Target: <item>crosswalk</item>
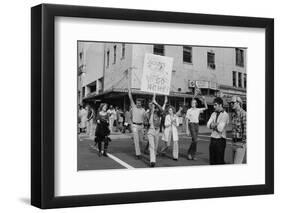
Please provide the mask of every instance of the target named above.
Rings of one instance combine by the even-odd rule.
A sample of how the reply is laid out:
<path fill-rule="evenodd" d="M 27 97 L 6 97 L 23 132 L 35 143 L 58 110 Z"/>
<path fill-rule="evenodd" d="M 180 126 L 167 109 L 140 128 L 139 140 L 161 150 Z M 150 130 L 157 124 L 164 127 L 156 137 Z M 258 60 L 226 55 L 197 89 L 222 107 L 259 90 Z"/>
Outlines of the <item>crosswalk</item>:
<path fill-rule="evenodd" d="M 123 161 L 112 154 L 108 153 L 107 154 L 109 158 L 110 158 L 124 167 L 128 169 L 134 169 L 134 167 Z M 91 145 L 90 144 L 90 148 L 94 150 L 98 151 L 98 150 L 95 146 Z"/>

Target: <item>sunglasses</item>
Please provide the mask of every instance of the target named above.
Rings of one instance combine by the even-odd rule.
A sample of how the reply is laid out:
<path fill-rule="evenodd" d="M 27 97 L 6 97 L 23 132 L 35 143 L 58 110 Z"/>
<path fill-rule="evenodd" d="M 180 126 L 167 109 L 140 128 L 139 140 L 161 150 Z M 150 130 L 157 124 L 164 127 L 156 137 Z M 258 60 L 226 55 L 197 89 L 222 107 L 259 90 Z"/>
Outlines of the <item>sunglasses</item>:
<path fill-rule="evenodd" d="M 230 102 L 231 105 L 235 104 L 237 102 Z"/>

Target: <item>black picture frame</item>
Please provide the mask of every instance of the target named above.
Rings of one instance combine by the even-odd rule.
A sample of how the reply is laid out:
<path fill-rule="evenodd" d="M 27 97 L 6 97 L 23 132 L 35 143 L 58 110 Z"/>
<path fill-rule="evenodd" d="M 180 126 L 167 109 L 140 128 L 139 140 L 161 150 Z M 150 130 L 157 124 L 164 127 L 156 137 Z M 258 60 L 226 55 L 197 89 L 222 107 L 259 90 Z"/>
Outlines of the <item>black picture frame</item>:
<path fill-rule="evenodd" d="M 31 8 L 31 204 L 42 209 L 53 208 L 85 206 L 130 203 L 149 202 L 190 199 L 253 195 L 270 194 L 274 193 L 274 19 L 266 18 L 215 15 L 171 12 L 107 8 L 97 7 L 75 6 L 46 4 L 42 4 Z M 265 184 L 260 185 L 230 186 L 209 188 L 187 189 L 156 191 L 105 194 L 83 195 L 78 195 L 57 197 L 54 195 L 55 183 L 54 157 L 55 145 L 54 129 L 55 115 L 55 80 L 54 55 L 55 46 L 54 29 L 55 17 L 68 17 L 93 18 L 119 20 L 191 24 L 225 26 L 231 26 L 255 28 L 261 28 L 265 29 L 265 91 L 265 117 L 266 125 L 265 132 Z"/>

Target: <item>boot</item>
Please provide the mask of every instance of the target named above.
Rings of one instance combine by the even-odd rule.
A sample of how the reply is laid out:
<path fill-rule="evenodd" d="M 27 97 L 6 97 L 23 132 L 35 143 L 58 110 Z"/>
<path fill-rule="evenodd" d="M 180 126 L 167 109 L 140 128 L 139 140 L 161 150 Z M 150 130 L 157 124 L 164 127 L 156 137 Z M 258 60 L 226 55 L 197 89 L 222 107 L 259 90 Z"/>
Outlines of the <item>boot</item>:
<path fill-rule="evenodd" d="M 99 154 L 98 154 L 100 158 L 102 154 L 102 146 L 101 148 L 102 145 L 100 141 L 99 140 L 98 145 Z"/>
<path fill-rule="evenodd" d="M 108 145 L 109 141 L 109 139 L 107 136 L 104 141 L 104 147 L 103 156 L 108 157 L 107 152 Z"/>
<path fill-rule="evenodd" d="M 103 152 L 103 156 L 108 157 L 107 152 L 107 150 L 104 150 Z"/>

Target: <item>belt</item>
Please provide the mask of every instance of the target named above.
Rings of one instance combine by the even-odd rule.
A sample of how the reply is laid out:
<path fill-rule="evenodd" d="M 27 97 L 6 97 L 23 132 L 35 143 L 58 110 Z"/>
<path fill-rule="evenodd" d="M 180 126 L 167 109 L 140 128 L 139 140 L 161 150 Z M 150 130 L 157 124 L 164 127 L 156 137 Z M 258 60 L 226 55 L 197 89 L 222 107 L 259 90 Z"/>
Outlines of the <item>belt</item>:
<path fill-rule="evenodd" d="M 211 137 L 211 140 L 225 140 L 227 139 L 223 137 L 217 138 Z"/>
<path fill-rule="evenodd" d="M 133 122 L 133 124 L 138 125 L 143 125 L 143 123 L 139 123 Z"/>
<path fill-rule="evenodd" d="M 242 139 L 243 138 L 233 138 L 233 142 L 243 142 Z"/>

